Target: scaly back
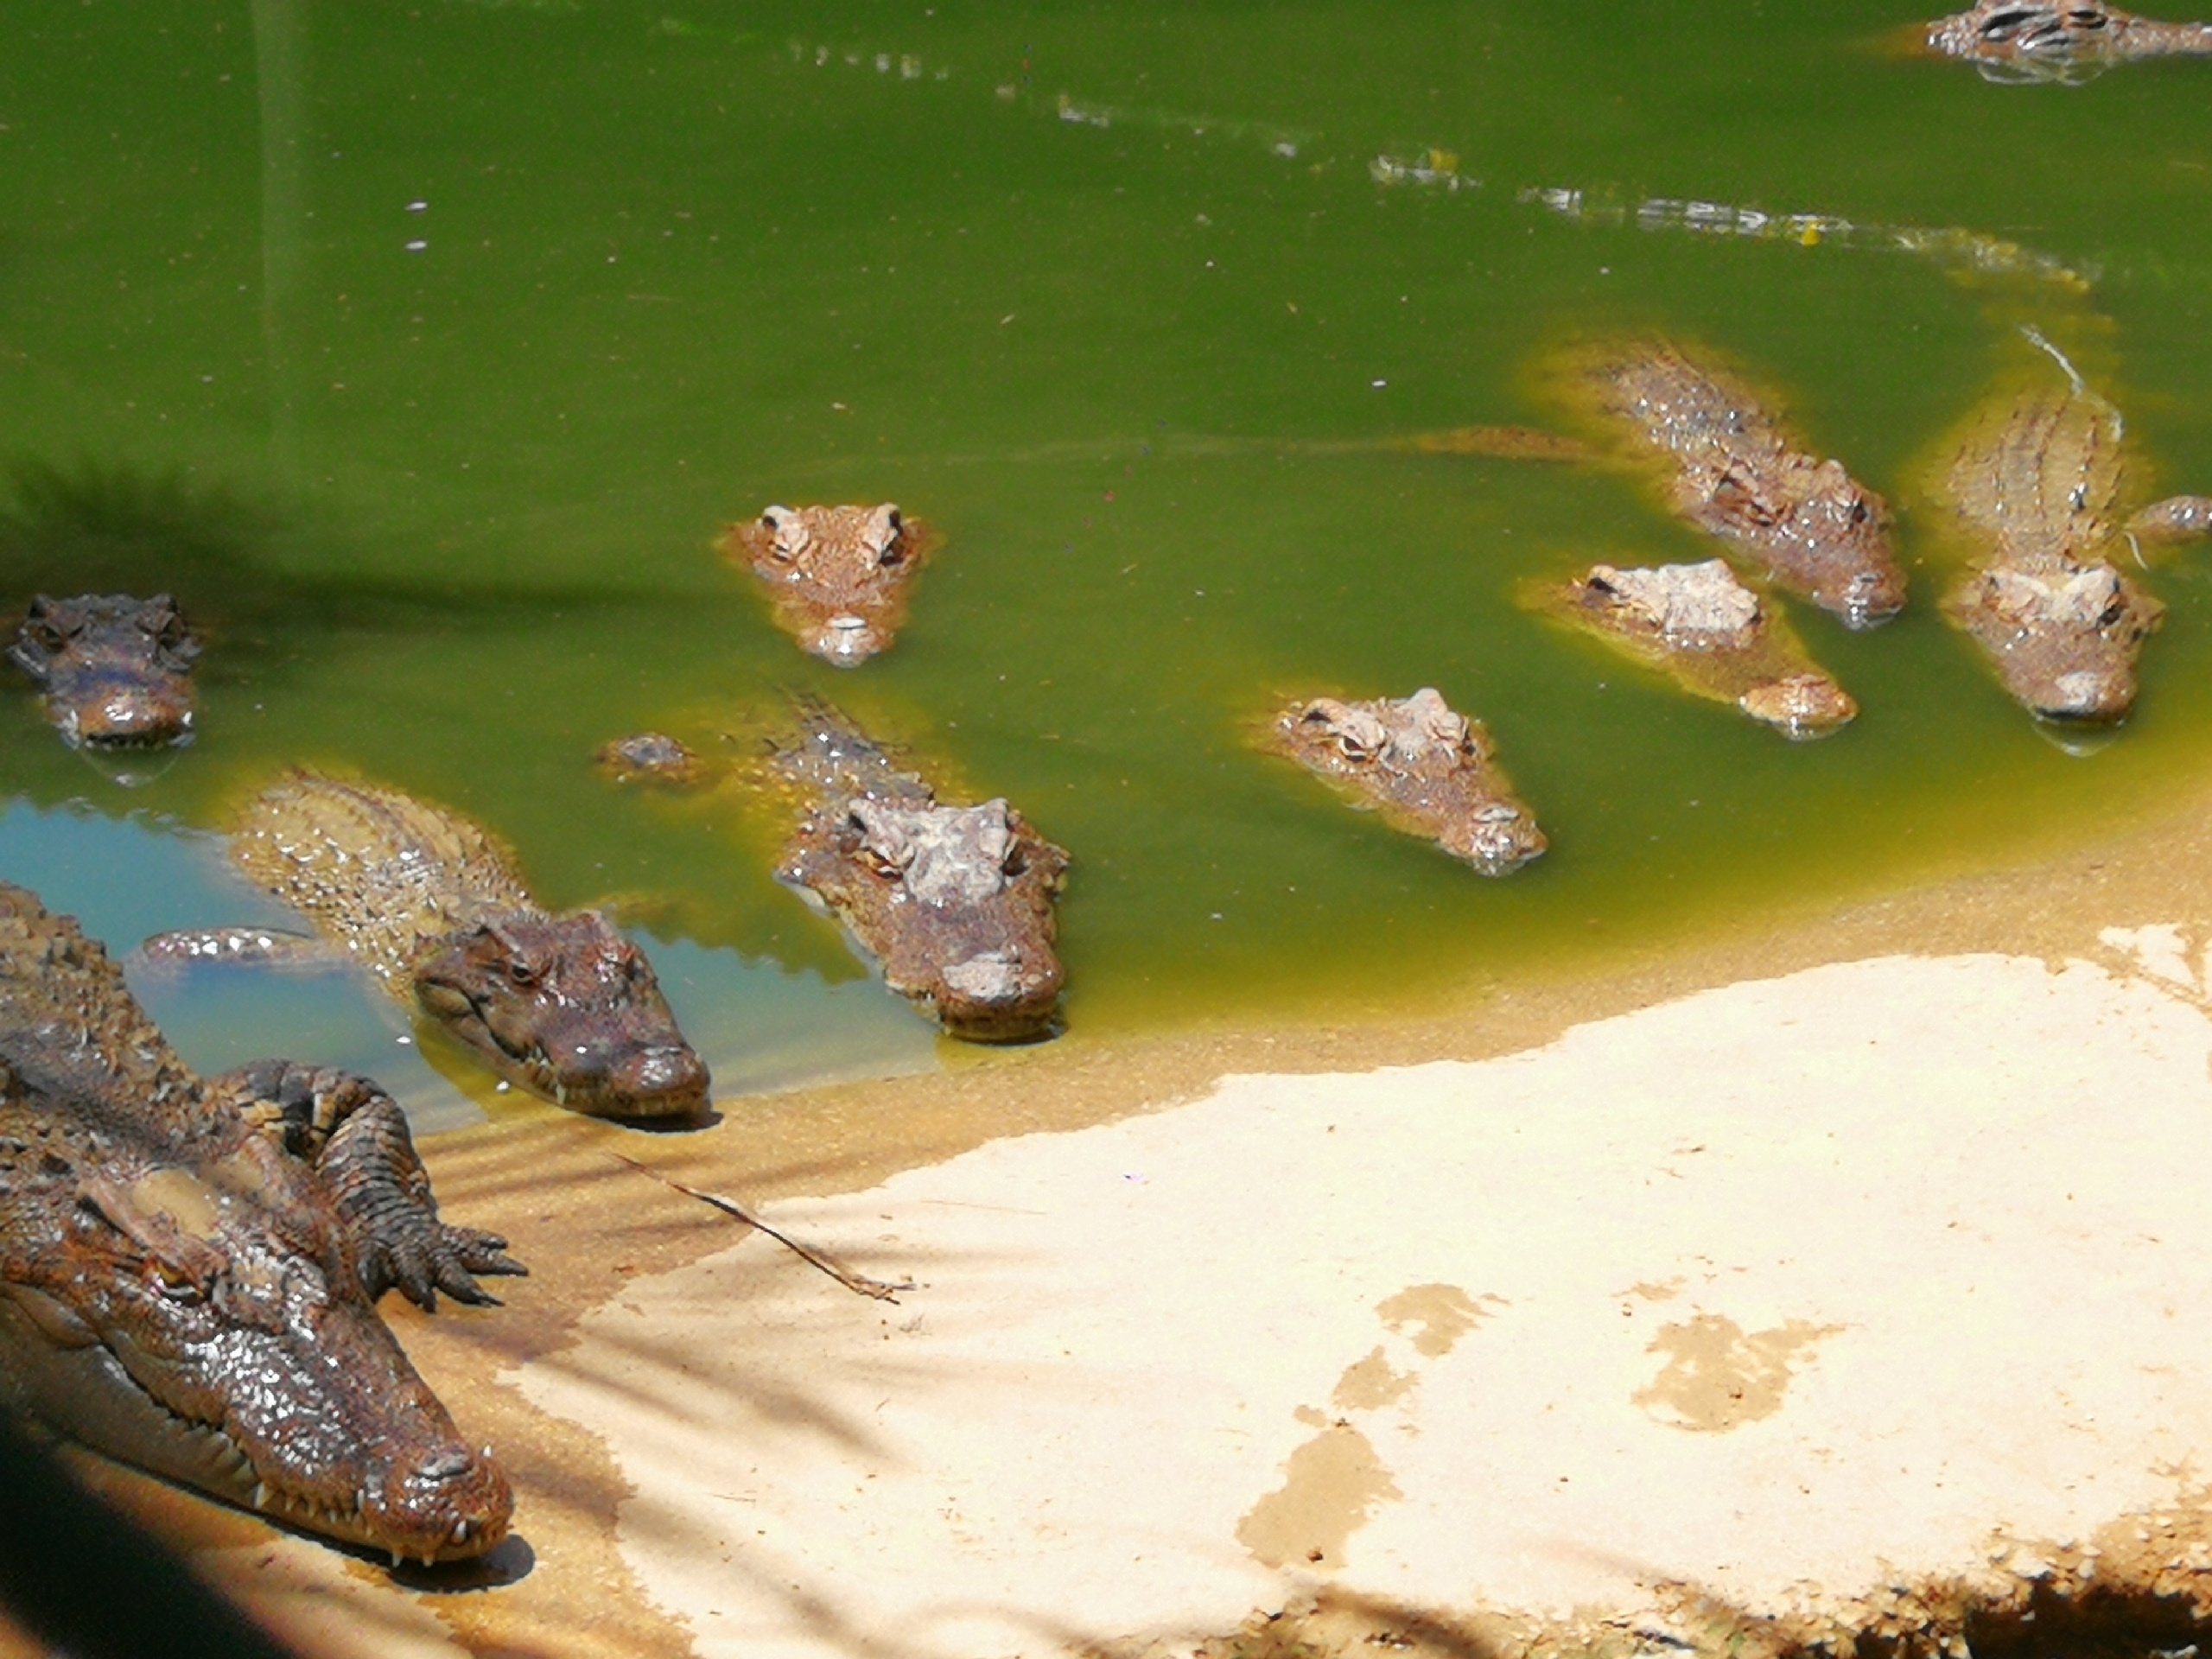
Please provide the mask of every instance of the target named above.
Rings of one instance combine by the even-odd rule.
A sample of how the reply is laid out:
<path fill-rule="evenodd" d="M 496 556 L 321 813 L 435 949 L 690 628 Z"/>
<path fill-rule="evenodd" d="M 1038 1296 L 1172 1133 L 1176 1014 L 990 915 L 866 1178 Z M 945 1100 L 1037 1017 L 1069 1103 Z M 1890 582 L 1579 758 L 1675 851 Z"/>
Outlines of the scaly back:
<path fill-rule="evenodd" d="M 1979 411 L 1949 474 L 1949 492 L 1958 513 L 1976 532 L 1999 543 L 2014 566 L 2039 566 L 2085 558 L 2110 535 L 2109 514 L 2120 486 L 2120 420 L 2115 410 L 2094 396 L 2032 395 L 1993 400 Z"/>
<path fill-rule="evenodd" d="M 4 1098 L 11 1112 L 35 1096 L 62 1096 L 89 1103 L 130 1103 L 149 1118 L 197 1103 L 198 1083 L 130 995 L 119 969 L 99 943 L 87 938 L 73 918 L 52 913 L 27 889 L 0 883 L 0 1065 L 4 1065 Z"/>
<path fill-rule="evenodd" d="M 305 915 L 403 999 L 411 996 L 410 966 L 425 946 L 492 918 L 537 912 L 515 874 L 508 851 L 480 825 L 401 793 L 302 772 L 271 788 L 254 803 L 232 842 L 232 856 L 247 874 Z"/>

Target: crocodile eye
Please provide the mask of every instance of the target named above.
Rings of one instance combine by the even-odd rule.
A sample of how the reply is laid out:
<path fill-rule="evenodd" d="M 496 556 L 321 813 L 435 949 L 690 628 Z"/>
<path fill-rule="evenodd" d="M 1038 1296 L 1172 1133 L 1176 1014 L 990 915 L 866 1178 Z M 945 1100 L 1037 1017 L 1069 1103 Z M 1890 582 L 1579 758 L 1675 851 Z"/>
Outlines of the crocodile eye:
<path fill-rule="evenodd" d="M 69 631 L 58 626 L 42 615 L 28 619 L 22 627 L 22 633 L 41 650 L 51 655 L 59 654 L 67 648 L 71 636 Z"/>
<path fill-rule="evenodd" d="M 181 1305 L 194 1305 L 205 1301 L 205 1293 L 200 1286 L 190 1279 L 175 1274 L 167 1263 L 156 1260 L 150 1262 L 156 1291 L 166 1300 Z"/>
<path fill-rule="evenodd" d="M 520 958 L 512 958 L 505 963 L 505 972 L 510 982 L 518 988 L 527 988 L 537 983 L 540 977 L 538 970 L 531 963 Z"/>

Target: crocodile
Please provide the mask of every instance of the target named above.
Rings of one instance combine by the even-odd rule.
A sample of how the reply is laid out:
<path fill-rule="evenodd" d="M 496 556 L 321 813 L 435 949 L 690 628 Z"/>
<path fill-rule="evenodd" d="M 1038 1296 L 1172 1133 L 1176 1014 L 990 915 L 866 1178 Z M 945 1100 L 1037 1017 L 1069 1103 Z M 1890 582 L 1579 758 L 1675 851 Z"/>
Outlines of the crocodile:
<path fill-rule="evenodd" d="M 1626 569 L 1598 563 L 1584 575 L 1567 582 L 1546 584 L 1531 595 L 1535 607 L 1589 631 L 1639 659 L 1656 664 L 1693 694 L 1732 703 L 1754 718 L 1798 741 L 1826 735 L 1852 721 L 1857 704 L 1836 683 L 1811 663 L 1784 619 L 1735 575 L 1724 560 Z"/>
<path fill-rule="evenodd" d="M 934 540 L 925 526 L 888 503 L 875 505 L 768 506 L 758 518 L 728 526 L 720 546 L 731 561 L 747 563 L 773 596 L 776 620 L 806 651 L 837 666 L 853 666 L 888 648 L 905 617 L 907 587 Z"/>
<path fill-rule="evenodd" d="M 1396 827 L 1428 838 L 1487 876 L 1507 874 L 1545 852 L 1548 841 L 1495 762 L 1493 747 L 1481 724 L 1452 710 L 1436 690 L 1424 687 L 1409 697 L 1349 702 L 1325 696 L 1299 699 L 1281 711 L 1269 728 L 1268 742 L 1300 764 L 1344 788 L 1357 802 L 1377 810 Z"/>
<path fill-rule="evenodd" d="M 681 1033 L 645 956 L 594 910 L 550 915 L 528 895 L 504 846 L 473 822 L 400 792 L 301 772 L 267 790 L 251 804 L 230 842 L 233 859 L 247 875 L 300 912 L 389 992 L 471 1049 L 511 1082 L 583 1113 L 628 1120 L 698 1117 L 708 1109 L 709 1073 Z M 162 935 L 146 947 L 168 960 L 238 959 L 249 954 L 229 933 Z"/>
<path fill-rule="evenodd" d="M 678 739 L 663 733 L 648 731 L 611 741 L 596 751 L 594 759 L 601 770 L 619 784 L 644 780 L 679 786 L 697 782 L 702 772 L 698 755 Z"/>
<path fill-rule="evenodd" d="M 204 1079 L 188 1069 L 130 995 L 117 963 L 70 918 L 48 912 L 28 889 L 0 884 L 0 1400 L 108 1454 L 309 1531 L 424 1562 L 482 1555 L 507 1533 L 512 1506 L 508 1480 L 487 1453 L 474 1450 L 408 1359 L 373 1305 L 391 1287 L 429 1310 L 441 1293 L 462 1303 L 492 1303 L 474 1275 L 523 1272 L 495 1235 L 443 1224 L 397 1103 L 366 1077 L 273 1059 Z"/>
<path fill-rule="evenodd" d="M 1663 493 L 1671 509 L 1690 524 L 1758 557 L 1776 584 L 1834 613 L 1852 628 L 1872 627 L 1897 613 L 1906 601 L 1906 581 L 1889 547 L 1889 512 L 1882 497 L 1854 480 L 1838 460 L 1814 460 L 1746 387 L 1693 359 L 1677 346 L 1660 341 L 1634 341 L 1606 346 L 1578 359 L 1576 378 L 1594 396 L 1600 411 L 1667 469 Z"/>
<path fill-rule="evenodd" d="M 951 1036 L 980 1042 L 1019 1042 L 1047 1036 L 1054 1030 L 1065 973 L 1057 954 L 1055 904 L 1069 862 L 1066 851 L 1042 837 L 1003 798 L 969 805 L 945 804 L 918 774 L 902 766 L 840 711 L 808 700 L 797 709 L 798 732 L 771 745 L 770 766 L 804 802 L 803 817 L 786 845 L 778 877 L 826 906 L 880 965 L 887 984 L 936 1019 Z"/>
<path fill-rule="evenodd" d="M 2136 663 L 2143 639 L 2159 625 L 2164 607 L 2105 556 L 2120 539 L 2176 539 L 2212 529 L 2212 501 L 2179 495 L 2151 505 L 2125 521 L 2115 518 L 2126 478 L 2120 411 L 2078 383 L 2066 392 L 1999 393 L 1975 411 L 1936 482 L 1936 493 L 1974 550 L 1974 563 L 1945 601 L 1946 613 L 1980 643 L 2012 697 L 2037 715 L 2057 721 L 2110 723 L 2127 715 L 2137 696 Z"/>
<path fill-rule="evenodd" d="M 1984 0 L 1968 10 L 1927 24 L 1924 44 L 1934 54 L 1972 60 L 1989 79 L 2077 80 L 2113 64 L 2163 56 L 2212 54 L 2212 22 L 2158 22 L 2093 0 L 2073 0 L 2072 4 L 2021 3 L 2019 0 Z"/>
<path fill-rule="evenodd" d="M 171 596 L 163 593 L 144 599 L 118 594 L 35 598 L 7 654 L 43 691 L 47 716 L 70 746 L 98 748 L 154 747 L 190 741 L 195 711 L 191 673 L 202 646 Z"/>

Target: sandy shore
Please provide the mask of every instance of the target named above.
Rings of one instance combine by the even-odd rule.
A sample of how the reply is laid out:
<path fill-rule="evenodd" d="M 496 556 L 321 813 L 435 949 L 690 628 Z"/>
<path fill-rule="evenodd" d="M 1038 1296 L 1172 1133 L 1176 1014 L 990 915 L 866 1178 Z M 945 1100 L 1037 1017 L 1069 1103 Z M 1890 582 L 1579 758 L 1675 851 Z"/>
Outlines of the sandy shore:
<path fill-rule="evenodd" d="M 533 1109 L 426 1147 L 450 1215 L 506 1230 L 536 1271 L 500 1309 L 392 1317 L 466 1428 L 493 1442 L 517 1480 L 518 1536 L 479 1575 L 408 1579 L 102 1466 L 97 1481 L 190 1542 L 209 1571 L 321 1651 L 944 1656 L 1289 1651 L 1287 1631 L 1323 1649 L 1517 1653 L 1567 1642 L 1659 1653 L 1891 1629 L 1955 1637 L 1966 1613 L 2056 1621 L 2079 1607 L 2148 1628 L 2178 1618 L 2212 1581 L 2212 1224 L 2198 1178 L 2212 1145 L 2212 852 L 2198 801 L 2164 823 L 2057 857 L 1553 985 L 1524 985 L 1402 1027 L 1208 1033 L 1109 1048 L 1076 1039 L 930 1077 L 730 1104 L 710 1132 L 655 1138 Z M 853 1295 L 770 1242 L 616 1161 L 616 1152 L 757 1205 L 771 1221 L 880 1279 L 912 1281 L 893 1305 Z"/>

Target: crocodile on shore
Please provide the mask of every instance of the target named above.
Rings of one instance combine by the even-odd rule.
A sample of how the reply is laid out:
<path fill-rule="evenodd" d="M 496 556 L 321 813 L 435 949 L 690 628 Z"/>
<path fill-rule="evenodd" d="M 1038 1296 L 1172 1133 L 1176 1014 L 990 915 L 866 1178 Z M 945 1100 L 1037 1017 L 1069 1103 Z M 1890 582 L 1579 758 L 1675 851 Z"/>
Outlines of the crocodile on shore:
<path fill-rule="evenodd" d="M 522 1272 L 496 1236 L 443 1224 L 397 1105 L 373 1083 L 353 1074 L 269 1059 L 206 1080 L 186 1068 L 137 1003 L 104 949 L 24 889 L 0 884 L 0 1400 L 105 1452 L 290 1524 L 421 1561 L 480 1556 L 505 1535 L 512 1507 L 508 1481 L 486 1453 L 472 1450 L 373 1307 L 391 1287 L 428 1309 L 441 1291 L 461 1302 L 490 1303 L 473 1275 Z"/>
<path fill-rule="evenodd" d="M 70 745 L 101 748 L 152 747 L 190 741 L 194 714 L 191 671 L 202 647 L 171 597 L 164 593 L 144 600 L 124 594 L 87 594 L 60 600 L 41 594 L 34 599 L 7 656 L 43 690 L 47 716 Z"/>
<path fill-rule="evenodd" d="M 1594 396 L 1599 410 L 1665 468 L 1664 493 L 1670 508 L 1693 525 L 1744 549 L 1779 586 L 1834 613 L 1853 628 L 1872 627 L 1895 614 L 1905 603 L 1907 583 L 1889 548 L 1889 512 L 1882 497 L 1853 480 L 1838 460 L 1815 461 L 1748 389 L 1665 342 L 1637 340 L 1581 353 L 1574 362 L 1575 378 Z"/>
<path fill-rule="evenodd" d="M 1035 831 L 1002 798 L 961 807 L 939 802 L 932 788 L 833 708 L 809 699 L 797 709 L 798 732 L 772 744 L 768 764 L 805 802 L 803 818 L 786 846 L 779 876 L 828 907 L 881 967 L 887 985 L 933 1014 L 950 1034 L 973 1041 L 1015 1043 L 1051 1034 L 1065 975 L 1055 948 L 1055 900 L 1062 887 L 1069 855 Z"/>
<path fill-rule="evenodd" d="M 679 1031 L 645 956 L 594 910 L 551 916 L 524 889 L 507 850 L 474 823 L 397 791 L 301 772 L 268 790 L 254 802 L 231 841 L 233 859 L 250 877 L 298 911 L 391 994 L 475 1051 L 510 1081 L 579 1111 L 613 1118 L 697 1117 L 708 1108 L 709 1074 Z M 155 955 L 176 959 L 240 957 L 223 936 L 188 932 L 149 942 Z"/>
<path fill-rule="evenodd" d="M 1494 760 L 1494 750 L 1482 725 L 1451 709 L 1435 690 L 1424 687 L 1409 697 L 1348 702 L 1325 696 L 1297 700 L 1281 711 L 1269 728 L 1269 744 L 1304 766 L 1343 788 L 1357 803 L 1376 809 L 1393 826 L 1430 839 L 1486 876 L 1505 875 L 1545 852 L 1548 842 Z"/>
<path fill-rule="evenodd" d="M 2067 3 L 2022 3 L 2018 0 L 1982 0 L 1967 10 L 1937 20 L 1926 27 L 1925 45 L 1935 54 L 1973 60 L 1987 78 L 1999 79 L 2078 79 L 2111 64 L 2164 56 L 2212 54 L 2212 23 L 2156 22 L 2093 0 L 2072 0 Z"/>
<path fill-rule="evenodd" d="M 1599 563 L 1579 580 L 1546 584 L 1531 595 L 1535 607 L 1599 636 L 1632 657 L 1657 665 L 1693 694 L 1729 702 L 1794 740 L 1824 736 L 1851 721 L 1858 712 L 1854 701 L 1811 662 L 1785 620 L 1736 576 L 1724 560 L 1628 569 Z"/>
<path fill-rule="evenodd" d="M 837 666 L 852 666 L 889 647 L 905 618 L 907 589 L 915 571 L 935 543 L 925 526 L 888 503 L 874 505 L 768 506 L 758 518 L 729 526 L 721 544 L 727 557 L 747 563 L 773 596 L 776 620 L 808 652 Z"/>
<path fill-rule="evenodd" d="M 1936 480 L 1936 493 L 1974 550 L 1974 564 L 1945 601 L 1945 613 L 1981 644 L 2012 697 L 2038 715 L 2055 720 L 2109 723 L 2127 715 L 2137 693 L 2135 665 L 2143 639 L 2159 624 L 2164 607 L 2120 570 L 2107 555 L 2119 540 L 2170 539 L 2203 533 L 2212 524 L 2212 501 L 2183 495 L 2154 503 L 2125 521 L 2114 520 L 2125 481 L 2121 416 L 2109 403 L 2079 386 L 2066 392 L 2001 393 L 1976 410 Z"/>

